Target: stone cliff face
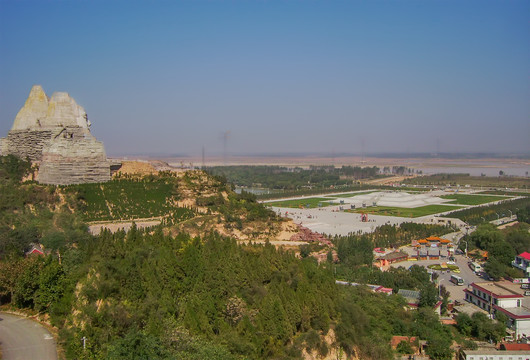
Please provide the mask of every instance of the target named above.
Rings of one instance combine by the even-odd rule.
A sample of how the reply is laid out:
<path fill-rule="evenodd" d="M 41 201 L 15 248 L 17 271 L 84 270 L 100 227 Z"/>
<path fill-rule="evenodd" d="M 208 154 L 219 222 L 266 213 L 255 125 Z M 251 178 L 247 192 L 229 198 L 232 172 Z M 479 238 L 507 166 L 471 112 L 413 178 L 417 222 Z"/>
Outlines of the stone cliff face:
<path fill-rule="evenodd" d="M 34 85 L 24 105 L 17 115 L 14 122 L 11 131 L 26 130 L 41 127 L 40 120 L 44 120 L 46 118 L 49 104 L 49 100 L 47 96 L 40 85 Z"/>
<path fill-rule="evenodd" d="M 50 100 L 40 86 L 36 85 L 32 89 L 24 105 L 17 115 L 13 125 L 6 138 L 0 140 L 0 155 L 12 154 L 24 159 L 28 158 L 35 162 L 40 162 L 40 166 L 37 181 L 48 184 L 59 184 L 63 185 L 93 182 L 104 182 L 110 180 L 110 164 L 107 160 L 103 144 L 95 139 L 90 132 L 90 125 L 85 110 L 74 101 L 67 93 L 61 92 L 54 93 Z"/>

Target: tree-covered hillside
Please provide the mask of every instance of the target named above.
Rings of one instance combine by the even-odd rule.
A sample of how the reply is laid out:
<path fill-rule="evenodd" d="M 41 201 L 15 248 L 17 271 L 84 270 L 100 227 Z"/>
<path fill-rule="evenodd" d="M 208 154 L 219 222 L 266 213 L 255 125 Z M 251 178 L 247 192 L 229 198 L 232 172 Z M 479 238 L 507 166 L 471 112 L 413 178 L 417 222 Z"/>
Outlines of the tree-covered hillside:
<path fill-rule="evenodd" d="M 366 287 L 343 287 L 335 284 L 335 272 L 363 277 L 371 267 L 353 243 L 358 240 L 361 253 L 376 243 L 388 245 L 402 241 L 403 231 L 419 234 L 426 230 L 414 227 L 400 230 L 388 228 L 372 239 L 344 239 L 338 242 L 341 264 L 325 262 L 319 265 L 313 258 L 299 259 L 294 252 L 279 250 L 271 245 L 240 244 L 232 237 L 220 235 L 219 231 L 226 229 L 236 230 L 252 239 L 270 230 L 278 220 L 275 214 L 265 208 L 250 194 L 236 195 L 225 182 L 200 172 L 119 179 L 107 184 L 67 187 L 44 186 L 20 180 L 31 170 L 29 164 L 13 158 L 2 158 L 0 165 L 0 301 L 3 305 L 47 315 L 59 332 L 59 342 L 67 359 L 297 359 L 309 352 L 316 356 L 332 355 L 339 358 L 393 359 L 390 340 L 393 335 L 419 336 L 429 342 L 428 352 L 435 359 L 450 359 L 451 333 L 440 324 L 431 309 L 433 287 L 424 269 L 393 271 L 374 279 L 384 284 L 403 279 L 396 287 L 424 288 L 427 295 L 417 316 L 405 311 L 403 297 L 373 293 Z M 84 219 L 92 213 L 91 204 L 106 204 L 107 209 L 129 209 L 136 216 L 141 210 L 142 195 L 155 199 L 146 208 L 170 212 L 159 227 L 142 230 L 133 227 L 129 233 L 104 231 L 98 236 L 89 235 Z M 31 242 L 44 245 L 45 256 L 23 256 Z M 147 194 L 134 194 L 145 190 Z"/>

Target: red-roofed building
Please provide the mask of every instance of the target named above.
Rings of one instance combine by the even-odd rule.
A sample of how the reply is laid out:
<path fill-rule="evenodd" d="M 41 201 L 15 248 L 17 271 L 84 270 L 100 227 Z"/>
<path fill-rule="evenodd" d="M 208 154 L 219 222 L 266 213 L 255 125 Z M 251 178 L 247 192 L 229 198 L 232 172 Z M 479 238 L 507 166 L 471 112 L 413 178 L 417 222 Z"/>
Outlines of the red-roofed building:
<path fill-rule="evenodd" d="M 454 254 L 454 247 L 450 240 L 448 240 L 433 236 L 430 236 L 425 239 L 418 240 L 415 245 L 416 251 L 416 256 L 418 260 L 437 260 L 441 257 L 448 257 Z"/>
<path fill-rule="evenodd" d="M 524 252 L 519 255 L 519 256 L 525 259 L 530 261 L 530 253 L 526 252 Z"/>
<path fill-rule="evenodd" d="M 529 351 L 530 353 L 530 344 L 514 343 L 501 343 L 500 348 L 500 350 L 511 351 Z"/>
<path fill-rule="evenodd" d="M 406 261 L 408 260 L 408 254 L 401 251 L 395 251 L 379 258 L 377 259 L 380 260 L 385 260 L 389 262 L 390 264 L 392 263 Z"/>
<path fill-rule="evenodd" d="M 442 239 L 438 237 L 434 236 L 430 236 L 425 239 L 431 243 L 436 242 L 440 242 Z"/>
<path fill-rule="evenodd" d="M 381 254 L 384 254 L 385 252 L 385 250 L 380 248 L 381 247 L 378 247 L 374 249 L 374 252 Z"/>
<path fill-rule="evenodd" d="M 496 305 L 502 308 L 516 307 L 520 307 L 524 296 L 512 289 L 508 288 L 501 282 L 483 282 L 479 283 L 474 283 L 470 284 L 470 288 L 464 290 L 466 300 L 476 305 L 487 312 L 493 312 L 493 306 Z"/>
<path fill-rule="evenodd" d="M 424 340 L 420 340 L 416 337 L 402 336 L 393 336 L 391 340 L 391 345 L 392 349 L 396 350 L 398 346 L 401 342 L 409 343 L 411 345 L 413 352 L 412 354 L 404 354 L 394 358 L 397 359 L 402 359 L 427 360 L 431 358 L 424 354 L 425 348 L 428 343 Z"/>
<path fill-rule="evenodd" d="M 410 343 L 410 345 L 414 346 L 416 342 L 417 338 L 416 337 L 402 336 L 393 336 L 391 340 L 391 347 L 394 349 L 396 349 L 400 342 L 401 343 L 403 341 Z"/>
<path fill-rule="evenodd" d="M 470 284 L 470 288 L 464 290 L 465 294 L 465 299 L 491 314 L 501 312 L 508 317 L 507 328 L 514 333 L 516 340 L 530 334 L 530 309 L 523 305 L 524 297 L 518 284 L 514 284 L 507 281 L 501 281 L 499 282 L 488 282 L 474 283 Z"/>
<path fill-rule="evenodd" d="M 456 325 L 457 323 L 455 319 L 440 319 L 440 322 L 445 325 Z"/>
<path fill-rule="evenodd" d="M 44 255 L 44 252 L 42 248 L 39 244 L 32 244 L 31 248 L 26 252 L 25 253 L 26 256 L 36 255 L 41 256 L 39 255 Z"/>
<path fill-rule="evenodd" d="M 515 267 L 524 271 L 526 277 L 530 277 L 530 253 L 526 252 L 523 252 L 515 257 L 515 259 L 512 263 L 512 266 Z"/>
<path fill-rule="evenodd" d="M 392 295 L 393 291 L 393 289 L 391 288 L 386 288 L 382 286 L 380 286 L 373 291 L 375 292 L 388 294 L 386 295 Z"/>

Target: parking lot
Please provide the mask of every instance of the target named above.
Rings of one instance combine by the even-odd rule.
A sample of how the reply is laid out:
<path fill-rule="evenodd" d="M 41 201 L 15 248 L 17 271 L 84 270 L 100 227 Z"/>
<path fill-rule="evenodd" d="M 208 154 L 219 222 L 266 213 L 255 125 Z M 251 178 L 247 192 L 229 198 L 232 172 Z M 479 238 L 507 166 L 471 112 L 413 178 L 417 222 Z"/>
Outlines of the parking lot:
<path fill-rule="evenodd" d="M 468 285 L 474 282 L 482 282 L 486 280 L 478 276 L 472 271 L 468 265 L 470 260 L 463 255 L 455 255 L 455 263 L 460 269 L 460 273 L 455 273 L 448 270 L 428 270 L 439 275 L 438 279 L 438 283 L 444 286 L 450 292 L 450 300 L 454 301 L 465 302 L 464 288 L 465 290 L 468 286 Z M 390 266 L 397 267 L 401 266 L 407 268 L 413 265 L 417 265 L 426 267 L 430 265 L 439 264 L 448 260 L 449 259 L 443 259 L 439 260 L 432 260 L 410 261 L 395 263 Z M 464 281 L 464 285 L 457 285 L 451 282 L 450 279 L 452 274 L 460 276 Z"/>

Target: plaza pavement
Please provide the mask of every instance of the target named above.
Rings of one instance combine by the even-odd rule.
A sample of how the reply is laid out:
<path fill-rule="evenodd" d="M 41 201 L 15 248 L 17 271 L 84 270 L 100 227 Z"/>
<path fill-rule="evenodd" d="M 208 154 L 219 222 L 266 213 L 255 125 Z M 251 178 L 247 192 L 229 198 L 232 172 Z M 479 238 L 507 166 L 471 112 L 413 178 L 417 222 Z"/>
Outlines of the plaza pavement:
<path fill-rule="evenodd" d="M 360 213 L 352 213 L 339 210 L 343 205 L 306 209 L 301 209 L 277 207 L 272 207 L 272 210 L 285 217 L 291 218 L 296 223 L 306 227 L 315 232 L 332 236 L 336 235 L 340 235 L 344 236 L 350 233 L 366 233 L 373 232 L 376 227 L 387 224 L 394 225 L 398 225 L 405 222 L 426 223 L 435 224 L 444 219 L 430 215 L 414 218 L 392 216 L 374 215 L 368 214 L 368 222 L 362 222 Z M 453 223 L 463 227 L 464 223 L 457 219 L 448 219 Z"/>

